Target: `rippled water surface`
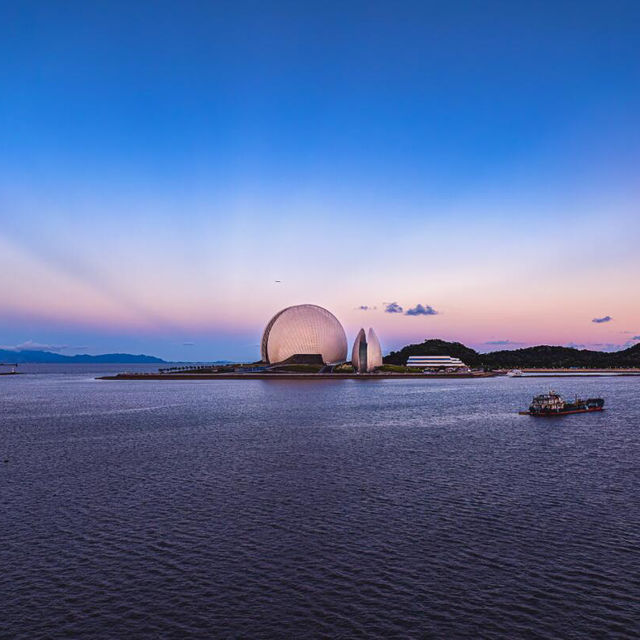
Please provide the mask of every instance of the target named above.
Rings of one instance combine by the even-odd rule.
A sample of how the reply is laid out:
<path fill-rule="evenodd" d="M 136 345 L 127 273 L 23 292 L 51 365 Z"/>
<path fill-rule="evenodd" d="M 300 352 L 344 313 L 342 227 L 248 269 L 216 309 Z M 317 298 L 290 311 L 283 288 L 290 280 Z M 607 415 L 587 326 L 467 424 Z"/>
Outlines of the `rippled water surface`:
<path fill-rule="evenodd" d="M 283 381 L 119 382 L 95 381 L 88 372 L 0 377 L 1 434 L 0 636 L 20 638 L 310 637 L 631 638 L 640 634 L 640 378 L 551 380 L 559 392 L 605 396 L 606 412 L 543 420 L 517 415 L 551 381 L 528 379 L 287 382 Z"/>

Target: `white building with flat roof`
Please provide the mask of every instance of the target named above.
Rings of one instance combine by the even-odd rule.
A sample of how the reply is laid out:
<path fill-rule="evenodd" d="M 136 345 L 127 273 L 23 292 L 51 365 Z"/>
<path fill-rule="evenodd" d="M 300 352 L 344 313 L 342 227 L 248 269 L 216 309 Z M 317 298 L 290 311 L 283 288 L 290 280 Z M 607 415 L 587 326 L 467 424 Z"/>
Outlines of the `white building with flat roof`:
<path fill-rule="evenodd" d="M 435 355 L 433 356 L 410 356 L 407 361 L 406 366 L 425 369 L 434 368 L 465 368 L 468 366 L 458 358 L 456 358 L 446 355 Z"/>

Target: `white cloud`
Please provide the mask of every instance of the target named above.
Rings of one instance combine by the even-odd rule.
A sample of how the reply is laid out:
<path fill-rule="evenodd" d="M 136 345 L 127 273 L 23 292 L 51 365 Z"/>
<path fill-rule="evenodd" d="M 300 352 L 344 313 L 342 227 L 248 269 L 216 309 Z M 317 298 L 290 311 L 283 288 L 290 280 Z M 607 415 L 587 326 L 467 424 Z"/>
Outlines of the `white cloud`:
<path fill-rule="evenodd" d="M 0 345 L 0 349 L 11 351 L 41 351 L 58 352 L 70 348 L 66 345 L 56 345 L 39 343 L 32 340 L 28 340 L 18 345 Z M 79 350 L 87 348 L 85 347 L 74 347 Z"/>

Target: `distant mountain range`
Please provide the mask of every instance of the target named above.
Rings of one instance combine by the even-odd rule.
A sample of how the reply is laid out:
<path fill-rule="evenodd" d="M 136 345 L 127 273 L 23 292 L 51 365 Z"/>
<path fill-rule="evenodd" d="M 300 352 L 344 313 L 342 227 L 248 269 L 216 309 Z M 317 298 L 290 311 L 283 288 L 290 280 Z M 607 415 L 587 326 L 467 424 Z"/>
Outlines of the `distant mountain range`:
<path fill-rule="evenodd" d="M 144 364 L 165 363 L 166 361 L 156 357 L 141 354 L 137 355 L 130 354 L 118 353 L 95 355 L 81 355 L 67 356 L 48 351 L 28 350 L 17 351 L 0 349 L 0 362 L 9 363 L 72 363 L 76 364 L 89 363 L 132 364 Z"/>
<path fill-rule="evenodd" d="M 594 368 L 640 367 L 640 343 L 626 349 L 615 352 L 605 352 L 557 346 L 544 345 L 520 349 L 496 351 L 488 353 L 480 353 L 458 342 L 449 342 L 433 338 L 422 343 L 408 345 L 397 351 L 393 351 L 383 358 L 385 364 L 404 365 L 410 355 L 448 355 L 459 358 L 471 367 L 483 367 L 488 369 L 515 368 L 567 368 L 571 367 Z M 17 351 L 0 349 L 0 363 L 21 363 L 120 364 L 167 364 L 165 360 L 152 356 L 137 354 L 116 353 L 96 355 L 80 355 L 68 356 L 48 351 L 32 350 Z M 216 361 L 216 364 L 227 364 L 229 361 Z"/>
<path fill-rule="evenodd" d="M 615 352 L 604 352 L 558 346 L 543 345 L 520 349 L 498 351 L 487 353 L 480 353 L 458 342 L 451 342 L 436 339 L 426 340 L 422 343 L 408 345 L 384 357 L 384 363 L 391 364 L 404 365 L 410 355 L 448 355 L 459 358 L 471 367 L 484 367 L 488 369 L 515 368 L 568 368 L 572 367 L 595 368 L 640 367 L 640 343 L 623 350 Z"/>

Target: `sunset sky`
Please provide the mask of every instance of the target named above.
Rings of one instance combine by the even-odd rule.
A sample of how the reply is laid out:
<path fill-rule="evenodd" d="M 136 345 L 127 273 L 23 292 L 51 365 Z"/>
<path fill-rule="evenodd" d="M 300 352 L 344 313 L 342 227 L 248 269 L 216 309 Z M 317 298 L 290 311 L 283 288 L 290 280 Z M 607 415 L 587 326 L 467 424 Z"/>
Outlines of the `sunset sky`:
<path fill-rule="evenodd" d="M 375 328 L 385 351 L 432 337 L 461 341 L 482 351 L 543 343 L 611 350 L 640 340 L 640 2 L 562 2 L 102 2 L 4 2 L 0 9 L 0 346 L 46 348 L 66 354 L 123 351 L 183 360 L 256 359 L 263 325 L 282 307 L 307 302 L 327 307 L 343 322 L 351 342 L 360 326 Z"/>

